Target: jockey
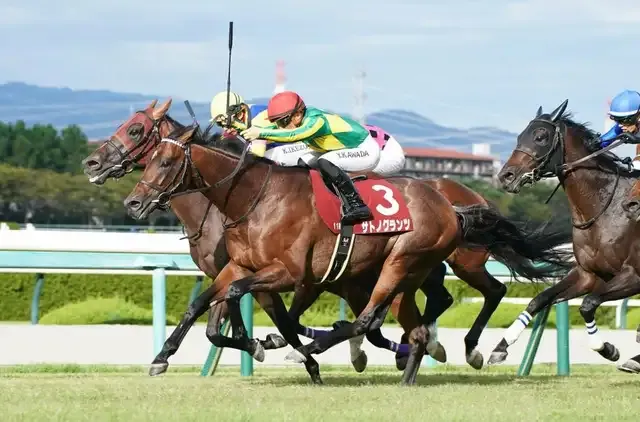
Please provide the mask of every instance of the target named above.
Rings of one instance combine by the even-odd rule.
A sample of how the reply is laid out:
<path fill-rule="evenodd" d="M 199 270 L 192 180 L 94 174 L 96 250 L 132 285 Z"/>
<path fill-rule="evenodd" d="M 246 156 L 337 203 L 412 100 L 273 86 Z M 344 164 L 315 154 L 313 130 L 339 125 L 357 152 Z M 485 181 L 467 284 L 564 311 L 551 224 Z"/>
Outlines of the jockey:
<path fill-rule="evenodd" d="M 210 122 L 222 127 L 226 127 L 228 110 L 232 116 L 231 121 L 231 128 L 225 128 L 229 130 L 243 131 L 249 127 L 249 123 L 263 126 L 271 124 L 267 118 L 266 105 L 246 104 L 241 96 L 233 92 L 229 92 L 229 108 L 227 111 L 227 91 L 223 91 L 215 95 L 212 100 L 210 106 L 211 117 Z"/>
<path fill-rule="evenodd" d="M 376 141 L 381 149 L 380 158 L 377 166 L 371 171 L 384 176 L 393 174 L 398 172 L 404 168 L 405 160 L 404 152 L 399 142 L 391 135 L 379 127 L 365 124 L 365 127 Z"/>
<path fill-rule="evenodd" d="M 215 95 L 210 106 L 211 117 L 210 122 L 224 128 L 225 135 L 233 135 L 238 131 L 242 131 L 251 126 L 267 128 L 277 128 L 268 120 L 267 105 L 250 105 L 245 103 L 243 99 L 239 94 L 232 92 L 229 95 L 229 109 L 232 115 L 231 123 L 231 127 L 227 128 L 227 91 L 223 91 Z M 287 144 L 272 142 L 256 142 L 252 147 L 252 152 L 257 155 L 265 157 L 282 166 L 293 166 L 297 165 L 300 153 L 306 153 L 311 151 L 304 142 L 287 143 Z M 285 148 L 277 148 L 283 146 Z"/>
<path fill-rule="evenodd" d="M 626 143 L 640 143 L 640 138 L 638 134 L 640 127 L 640 95 L 637 91 L 625 90 L 614 97 L 611 102 L 608 116 L 616 123 L 606 133 L 600 136 L 600 143 L 601 147 L 607 147 L 615 138 L 624 133 L 628 135 Z"/>
<path fill-rule="evenodd" d="M 305 142 L 311 151 L 299 154 L 299 160 L 308 166 L 317 169 L 336 187 L 345 209 L 342 222 L 345 226 L 371 219 L 373 215 L 360 196 L 347 172 L 372 171 L 380 161 L 380 147 L 367 129 L 354 120 L 307 106 L 299 95 L 289 90 L 273 96 L 268 105 L 268 119 L 275 127 L 265 128 L 254 126 L 242 132 L 242 136 L 251 141 L 259 139 L 284 143 Z"/>

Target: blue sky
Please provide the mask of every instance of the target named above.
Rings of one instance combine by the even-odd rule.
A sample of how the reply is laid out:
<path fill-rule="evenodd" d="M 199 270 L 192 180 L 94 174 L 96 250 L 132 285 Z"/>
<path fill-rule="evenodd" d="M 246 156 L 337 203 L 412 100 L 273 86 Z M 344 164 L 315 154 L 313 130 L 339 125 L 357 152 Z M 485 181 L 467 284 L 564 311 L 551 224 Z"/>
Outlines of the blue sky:
<path fill-rule="evenodd" d="M 353 75 L 362 68 L 367 72 L 365 112 L 389 108 L 411 109 L 444 125 L 460 127 L 495 126 L 518 132 L 522 130 L 540 105 L 549 110 L 568 97 L 570 107 L 580 120 L 591 121 L 597 130 L 602 130 L 606 100 L 622 89 L 640 89 L 638 46 L 640 34 L 640 3 L 636 0 L 524 0 L 439 1 L 423 0 L 329 0 L 306 2 L 295 0 L 248 0 L 237 2 L 214 0 L 55 0 L 2 0 L 0 7 L 0 82 L 19 81 L 43 85 L 157 94 L 206 101 L 226 86 L 227 21 L 234 20 L 235 30 L 232 87 L 246 97 L 267 96 L 273 90 L 275 61 L 279 59 L 286 61 L 287 88 L 298 90 L 307 102 L 320 107 L 349 111 L 354 105 Z"/>

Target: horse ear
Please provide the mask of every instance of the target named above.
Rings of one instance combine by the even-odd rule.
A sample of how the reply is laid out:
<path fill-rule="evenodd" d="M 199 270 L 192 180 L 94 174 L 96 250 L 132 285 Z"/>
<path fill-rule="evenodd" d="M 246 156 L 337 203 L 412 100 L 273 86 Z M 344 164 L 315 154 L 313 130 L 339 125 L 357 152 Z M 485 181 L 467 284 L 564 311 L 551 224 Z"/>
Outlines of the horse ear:
<path fill-rule="evenodd" d="M 152 100 L 148 107 L 147 106 L 147 110 L 151 110 L 155 108 L 156 105 L 158 100 L 157 101 L 157 97 L 156 99 Z"/>
<path fill-rule="evenodd" d="M 194 133 L 197 129 L 197 126 L 193 126 L 180 135 L 180 136 L 176 139 L 182 143 L 185 143 L 190 140 Z"/>
<path fill-rule="evenodd" d="M 550 116 L 551 121 L 556 122 L 564 112 L 566 110 L 568 103 L 568 99 L 567 99 L 551 113 Z"/>
<path fill-rule="evenodd" d="M 157 109 L 154 109 L 153 116 L 153 120 L 157 120 L 163 117 L 167 112 L 171 105 L 172 100 L 170 97 L 168 100 Z"/>
<path fill-rule="evenodd" d="M 542 106 L 539 106 L 539 107 L 536 113 L 536 118 L 540 117 L 541 116 L 543 111 Z"/>

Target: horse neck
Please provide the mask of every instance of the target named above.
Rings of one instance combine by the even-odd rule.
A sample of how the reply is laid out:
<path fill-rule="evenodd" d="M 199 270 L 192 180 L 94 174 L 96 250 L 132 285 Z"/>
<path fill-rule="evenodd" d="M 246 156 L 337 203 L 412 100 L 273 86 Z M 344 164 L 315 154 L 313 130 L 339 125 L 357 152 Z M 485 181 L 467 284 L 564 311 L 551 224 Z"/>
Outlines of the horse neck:
<path fill-rule="evenodd" d="M 210 201 L 206 196 L 201 193 L 194 193 L 192 194 L 177 196 L 170 201 L 170 207 L 174 213 L 181 222 L 185 228 L 186 234 L 189 236 L 195 235 L 198 231 L 204 219 L 208 217 L 207 211 L 210 213 L 217 211 L 212 209 L 208 209 Z"/>
<path fill-rule="evenodd" d="M 268 168 L 266 163 L 254 163 L 248 168 L 244 167 L 234 178 L 217 187 L 206 190 L 206 196 L 218 209 L 221 213 L 230 219 L 235 220 L 246 214 L 253 201 L 257 200 L 257 196 L 266 180 Z M 191 152 L 193 163 L 207 183 L 213 186 L 231 174 L 237 166 L 239 159 L 223 151 L 213 148 L 208 148 L 198 145 L 192 145 Z"/>
<path fill-rule="evenodd" d="M 612 185 L 615 181 L 616 174 L 598 170 L 599 166 L 595 159 L 591 159 L 577 165 L 564 176 L 560 178 L 567 196 L 574 221 L 585 221 L 593 217 L 599 212 L 611 193 Z M 571 129 L 567 129 L 565 136 L 565 163 L 571 163 L 590 154 L 579 135 Z"/>

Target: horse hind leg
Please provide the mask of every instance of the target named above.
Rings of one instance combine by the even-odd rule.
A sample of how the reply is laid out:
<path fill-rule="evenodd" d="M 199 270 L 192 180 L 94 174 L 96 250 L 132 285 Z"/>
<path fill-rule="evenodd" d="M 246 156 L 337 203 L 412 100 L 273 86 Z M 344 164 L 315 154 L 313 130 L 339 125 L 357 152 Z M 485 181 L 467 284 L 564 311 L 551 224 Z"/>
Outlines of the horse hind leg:
<path fill-rule="evenodd" d="M 604 302 L 626 298 L 634 295 L 640 293 L 640 278 L 633 267 L 629 266 L 624 266 L 619 273 L 606 283 L 601 284 L 597 290 L 587 295 L 584 299 L 579 309 L 582 316 L 585 322 L 587 331 L 589 335 L 589 345 L 591 349 L 596 351 L 604 358 L 611 361 L 617 361 L 620 355 L 618 349 L 610 343 L 602 341 L 599 335 L 595 320 L 595 313 L 600 304 Z"/>
<path fill-rule="evenodd" d="M 477 370 L 483 368 L 484 359 L 482 354 L 476 349 L 481 335 L 488 322 L 500 303 L 507 291 L 506 286 L 489 274 L 486 270 L 483 264 L 481 271 L 470 271 L 464 268 L 454 265 L 453 270 L 457 277 L 481 293 L 484 298 L 484 303 L 480 311 L 464 339 L 466 360 L 469 365 Z"/>
<path fill-rule="evenodd" d="M 420 288 L 424 293 L 426 298 L 425 309 L 425 318 L 428 332 L 430 333 L 426 348 L 426 353 L 439 362 L 443 363 L 447 361 L 446 351 L 440 342 L 436 340 L 435 332 L 436 330 L 435 325 L 437 320 L 453 303 L 453 299 L 444 285 L 446 273 L 446 265 L 440 262 L 440 265 L 433 269 L 425 279 Z M 402 334 L 395 357 L 397 370 L 405 371 L 411 347 L 409 341 L 409 331 Z M 403 327 L 405 326 L 399 308 L 403 294 L 395 297 L 392 307 L 392 310 Z M 422 318 L 420 311 L 414 305 L 414 312 L 419 320 Z"/>

